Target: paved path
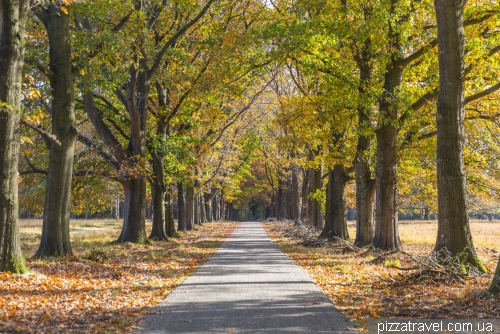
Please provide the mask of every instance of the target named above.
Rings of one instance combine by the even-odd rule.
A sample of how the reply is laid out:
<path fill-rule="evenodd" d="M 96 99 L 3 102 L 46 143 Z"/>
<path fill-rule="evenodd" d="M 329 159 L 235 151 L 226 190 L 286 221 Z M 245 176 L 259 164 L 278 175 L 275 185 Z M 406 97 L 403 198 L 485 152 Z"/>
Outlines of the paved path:
<path fill-rule="evenodd" d="M 172 292 L 164 301 L 152 308 L 143 325 L 143 333 L 357 333 L 351 323 L 339 313 L 322 292 L 311 280 L 306 273 L 275 246 L 258 222 L 246 222 L 229 237 L 211 258 Z"/>

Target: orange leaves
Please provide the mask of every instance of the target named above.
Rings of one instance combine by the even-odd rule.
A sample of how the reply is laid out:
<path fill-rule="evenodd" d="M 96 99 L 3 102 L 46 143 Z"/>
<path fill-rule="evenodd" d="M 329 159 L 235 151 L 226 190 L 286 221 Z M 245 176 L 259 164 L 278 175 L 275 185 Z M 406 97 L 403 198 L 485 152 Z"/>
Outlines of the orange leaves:
<path fill-rule="evenodd" d="M 69 257 L 58 262 L 38 261 L 28 261 L 32 275 L 20 276 L 9 273 L 0 273 L 0 332 L 33 332 L 34 328 L 38 332 L 57 333 L 74 331 L 79 332 L 130 332 L 139 321 L 143 310 L 160 301 L 188 275 L 214 252 L 223 240 L 232 232 L 236 224 L 224 223 L 207 223 L 202 227 L 170 242 L 156 242 L 152 245 L 107 245 L 103 242 L 101 247 L 109 256 L 102 264 L 77 257 Z M 84 257 L 92 250 L 80 248 L 79 256 Z M 182 244 L 185 248 L 179 249 Z"/>

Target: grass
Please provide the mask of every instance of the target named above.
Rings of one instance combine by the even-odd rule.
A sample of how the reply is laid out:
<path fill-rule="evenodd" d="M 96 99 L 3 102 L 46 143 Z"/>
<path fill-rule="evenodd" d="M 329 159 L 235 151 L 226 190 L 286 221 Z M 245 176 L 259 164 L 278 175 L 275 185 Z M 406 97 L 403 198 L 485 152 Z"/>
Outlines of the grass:
<path fill-rule="evenodd" d="M 420 221 L 400 221 L 398 227 L 401 240 L 403 244 L 429 246 L 433 247 L 436 241 L 437 231 L 437 221 Z M 471 233 L 473 237 L 473 242 L 476 247 L 494 249 L 500 250 L 500 221 L 491 222 L 483 220 L 471 220 L 470 225 Z M 355 238 L 355 222 L 349 221 L 348 226 L 350 237 Z"/>
<path fill-rule="evenodd" d="M 78 229 L 85 228 L 89 226 L 106 228 L 101 230 L 70 235 L 75 256 L 45 261 L 30 259 L 38 247 L 41 230 L 41 221 L 22 221 L 21 240 L 23 250 L 28 257 L 27 264 L 33 272 L 29 275 L 15 275 L 8 273 L 0 273 L 0 332 L 90 333 L 127 333 L 136 328 L 142 316 L 150 306 L 160 301 L 188 276 L 194 272 L 220 245 L 238 224 L 222 222 L 208 223 L 167 242 L 157 241 L 153 243 L 140 245 L 130 243 L 120 244 L 110 243 L 118 238 L 121 226 L 115 220 L 71 221 L 72 227 Z M 152 227 L 147 225 L 147 233 Z"/>
<path fill-rule="evenodd" d="M 300 245 L 297 240 L 284 237 L 279 225 L 285 223 L 264 223 L 265 229 L 278 247 L 303 268 L 342 313 L 366 332 L 368 319 L 379 318 L 421 318 L 428 319 L 459 318 L 468 319 L 477 318 L 500 319 L 500 303 L 498 298 L 481 298 L 479 292 L 487 289 L 497 262 L 500 247 L 499 224 L 481 221 L 472 221 L 471 228 L 478 255 L 490 270 L 489 274 L 476 276 L 472 275 L 464 279 L 464 284 L 455 281 L 451 282 L 445 278 L 441 281 L 428 280 L 424 277 L 420 280 L 415 280 L 408 276 L 416 271 L 400 271 L 393 266 L 412 266 L 408 257 L 401 253 L 394 254 L 376 264 L 371 262 L 379 253 L 363 251 L 359 253 L 332 253 L 323 248 L 311 248 Z M 414 256 L 428 256 L 432 250 L 436 237 L 437 222 L 415 222 L 407 224 L 403 222 L 398 227 L 405 250 Z M 351 237 L 355 236 L 354 226 L 350 221 L 349 228 Z"/>

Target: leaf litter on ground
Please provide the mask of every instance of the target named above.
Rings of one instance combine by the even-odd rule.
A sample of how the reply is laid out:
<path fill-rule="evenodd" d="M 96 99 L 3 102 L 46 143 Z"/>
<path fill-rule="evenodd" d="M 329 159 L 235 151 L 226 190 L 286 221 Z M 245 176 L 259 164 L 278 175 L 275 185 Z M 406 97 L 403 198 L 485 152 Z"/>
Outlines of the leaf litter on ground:
<path fill-rule="evenodd" d="M 264 224 L 266 231 L 279 248 L 300 265 L 340 311 L 364 331 L 367 332 L 367 320 L 375 318 L 397 318 L 444 319 L 449 318 L 460 319 L 500 319 L 500 301 L 497 295 L 484 298 L 480 292 L 488 288 L 499 254 L 490 248 L 477 247 L 477 253 L 490 270 L 489 274 L 472 273 L 464 275 L 445 266 L 429 261 L 429 255 L 432 251 L 432 245 L 413 242 L 404 243 L 404 252 L 377 252 L 366 247 L 361 249 L 355 247 L 349 242 L 335 240 L 331 242 L 316 239 L 321 232 L 310 226 L 296 225 L 286 222 L 269 222 Z"/>
<path fill-rule="evenodd" d="M 220 222 L 212 222 L 185 233 L 182 237 L 141 245 L 129 243 L 123 244 L 110 244 L 106 238 L 94 240 L 90 243 L 83 240 L 73 247 L 78 250 L 75 256 L 51 261 L 27 260 L 31 273 L 27 275 L 16 275 L 9 273 L 0 273 L 0 333 L 118 333 L 129 332 L 136 328 L 148 308 L 162 300 L 178 285 L 207 259 L 233 231 L 238 223 Z"/>

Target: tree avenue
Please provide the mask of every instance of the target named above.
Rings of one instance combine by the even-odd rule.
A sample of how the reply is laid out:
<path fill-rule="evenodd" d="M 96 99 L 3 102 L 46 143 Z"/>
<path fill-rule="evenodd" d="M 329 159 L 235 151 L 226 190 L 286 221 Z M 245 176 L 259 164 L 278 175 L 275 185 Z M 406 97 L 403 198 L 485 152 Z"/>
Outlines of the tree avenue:
<path fill-rule="evenodd" d="M 500 69 L 499 5 L 493 2 L 443 1 L 327 1 L 189 0 L 172 3 L 163 0 L 110 2 L 99 1 L 40 1 L 29 9 L 27 1 L 0 2 L 0 77 L 0 165 L 0 270 L 20 273 L 26 270 L 19 240 L 18 214 L 44 216 L 38 258 L 71 256 L 70 216 L 109 214 L 124 221 L 117 242 L 147 243 L 148 239 L 165 241 L 208 221 L 277 218 L 315 226 L 328 241 L 351 240 L 355 246 L 386 251 L 403 251 L 398 229 L 399 215 L 419 212 L 424 219 L 436 218 L 439 226 L 432 256 L 445 265 L 458 265 L 464 273 L 472 268 L 487 271 L 476 255 L 468 222 L 471 213 L 498 214 L 499 160 L 499 80 L 494 74 Z M 355 220 L 355 235 L 349 235 L 347 220 Z M 146 219 L 152 220 L 151 234 L 146 234 Z M 490 292 L 498 292 L 498 282 L 494 280 Z M 25 61 L 23 35 L 29 48 Z"/>

